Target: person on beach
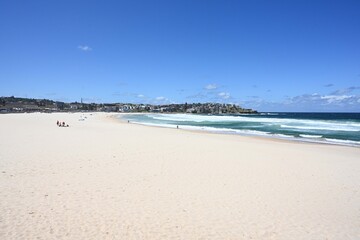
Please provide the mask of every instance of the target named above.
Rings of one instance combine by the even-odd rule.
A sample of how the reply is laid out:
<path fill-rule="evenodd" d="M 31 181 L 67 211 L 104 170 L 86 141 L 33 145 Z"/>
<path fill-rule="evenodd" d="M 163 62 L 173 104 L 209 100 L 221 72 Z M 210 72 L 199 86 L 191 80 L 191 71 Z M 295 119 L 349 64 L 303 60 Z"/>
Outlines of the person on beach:
<path fill-rule="evenodd" d="M 57 125 L 60 127 L 69 127 L 69 125 L 64 122 L 57 121 Z"/>

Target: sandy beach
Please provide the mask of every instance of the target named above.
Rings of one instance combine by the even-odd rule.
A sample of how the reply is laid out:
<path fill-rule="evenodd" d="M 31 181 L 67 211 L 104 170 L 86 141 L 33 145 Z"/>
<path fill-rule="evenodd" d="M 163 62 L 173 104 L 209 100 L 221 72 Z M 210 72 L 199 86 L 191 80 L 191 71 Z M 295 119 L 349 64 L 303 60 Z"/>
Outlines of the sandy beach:
<path fill-rule="evenodd" d="M 34 113 L 30 114 L 0 114 L 0 239 L 285 239 L 360 239 L 360 148 L 280 141 L 267 139 L 143 126 L 119 121 L 105 113 Z M 57 120 L 66 122 L 71 127 L 57 127 Z"/>

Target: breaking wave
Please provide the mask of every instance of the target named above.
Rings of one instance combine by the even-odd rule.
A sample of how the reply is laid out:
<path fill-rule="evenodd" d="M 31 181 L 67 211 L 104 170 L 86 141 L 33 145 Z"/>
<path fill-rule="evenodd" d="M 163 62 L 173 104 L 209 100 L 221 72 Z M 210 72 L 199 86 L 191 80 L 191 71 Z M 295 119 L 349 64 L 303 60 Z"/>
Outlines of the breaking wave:
<path fill-rule="evenodd" d="M 126 115 L 125 118 L 136 123 L 148 125 L 174 128 L 178 126 L 183 129 L 194 130 L 233 134 L 261 136 L 270 137 L 325 143 L 355 146 L 360 146 L 360 114 L 352 118 L 347 115 L 333 114 L 321 114 L 317 113 L 316 117 L 309 114 L 298 114 L 274 113 L 266 114 L 246 115 L 208 115 L 186 114 L 146 114 Z"/>

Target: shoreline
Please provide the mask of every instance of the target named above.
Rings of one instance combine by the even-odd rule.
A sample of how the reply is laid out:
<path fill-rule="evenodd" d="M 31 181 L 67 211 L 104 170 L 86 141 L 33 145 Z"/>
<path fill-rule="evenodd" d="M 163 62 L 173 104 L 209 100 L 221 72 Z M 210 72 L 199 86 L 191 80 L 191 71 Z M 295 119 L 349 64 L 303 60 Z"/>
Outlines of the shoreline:
<path fill-rule="evenodd" d="M 329 142 L 323 141 L 324 142 L 308 139 L 304 139 L 290 136 L 288 137 L 275 136 L 277 135 L 268 133 L 263 135 L 240 133 L 220 131 L 215 131 L 204 129 L 199 129 L 202 127 L 193 127 L 198 129 L 189 129 L 193 126 L 185 126 L 185 128 L 176 128 L 176 125 L 168 124 L 170 126 L 165 126 L 160 124 L 156 124 L 137 122 L 131 122 L 129 123 L 145 126 L 147 127 L 162 128 L 180 130 L 185 131 L 202 133 L 226 135 L 243 137 L 248 138 L 252 138 L 260 140 L 276 141 L 285 142 L 289 142 L 301 144 L 314 144 L 334 146 L 347 147 L 356 148 L 360 148 L 360 145 L 349 144 L 332 142 L 328 141 Z M 113 119 L 124 123 L 128 123 L 126 119 L 123 119 L 124 116 L 129 115 L 145 115 L 150 113 L 113 113 Z"/>

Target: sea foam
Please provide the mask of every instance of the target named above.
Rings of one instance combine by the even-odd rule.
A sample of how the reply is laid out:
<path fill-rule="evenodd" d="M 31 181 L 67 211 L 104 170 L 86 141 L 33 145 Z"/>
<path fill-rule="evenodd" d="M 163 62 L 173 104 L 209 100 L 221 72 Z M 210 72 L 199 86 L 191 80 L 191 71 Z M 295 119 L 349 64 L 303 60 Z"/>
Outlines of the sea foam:
<path fill-rule="evenodd" d="M 263 114 L 253 115 L 209 115 L 187 114 L 142 114 L 138 115 L 128 115 L 125 117 L 133 122 L 146 125 L 173 128 L 178 127 L 182 129 L 232 134 L 270 137 L 286 139 L 291 139 L 299 141 L 324 143 L 345 145 L 354 146 L 360 146 L 360 124 L 359 120 L 344 120 L 331 118 L 327 119 L 308 119 L 296 118 L 292 114 L 288 116 L 283 114 L 279 115 L 274 114 L 272 115 Z"/>

